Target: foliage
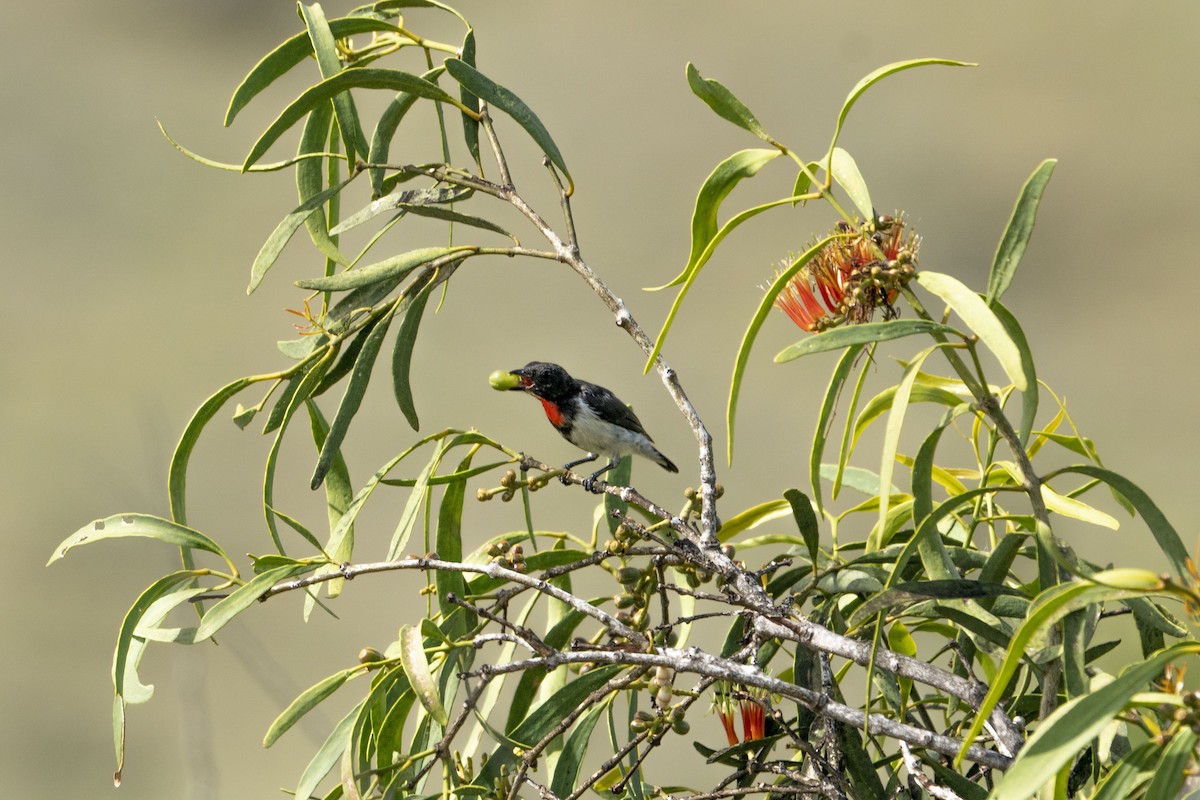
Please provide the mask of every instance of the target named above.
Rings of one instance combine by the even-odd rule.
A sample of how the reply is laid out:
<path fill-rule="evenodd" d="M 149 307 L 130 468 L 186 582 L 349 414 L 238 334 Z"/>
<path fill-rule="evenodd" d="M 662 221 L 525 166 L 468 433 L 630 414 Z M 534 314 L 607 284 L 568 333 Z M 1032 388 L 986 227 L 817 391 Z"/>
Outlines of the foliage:
<path fill-rule="evenodd" d="M 879 215 L 855 160 L 837 143 L 856 101 L 877 83 L 907 69 L 963 63 L 924 58 L 887 65 L 866 76 L 845 98 L 828 149 L 809 161 L 775 138 L 731 90 L 688 65 L 687 84 L 714 112 L 769 145 L 729 155 L 703 182 L 695 204 L 687 263 L 670 283 L 678 294 L 654 341 L 579 255 L 571 213 L 572 182 L 564 156 L 536 112 L 477 65 L 474 32 L 458 12 L 431 0 L 383 0 L 330 20 L 317 4 L 298 6 L 303 30 L 264 56 L 233 94 L 226 123 L 279 78 L 313 59 L 319 79 L 277 114 L 240 166 L 218 164 L 171 143 L 203 164 L 242 171 L 294 170 L 299 197 L 253 259 L 249 292 L 264 280 L 286 245 L 303 227 L 323 270 L 299 281 L 302 336 L 279 345 L 287 366 L 223 386 L 200 406 L 183 432 L 169 470 L 170 519 L 125 513 L 92 522 L 65 541 L 51 560 L 95 539 L 142 536 L 180 547 L 182 567 L 154 581 L 135 601 L 119 630 L 113 673 L 117 779 L 123 766 L 125 709 L 152 696 L 137 670 L 151 642 L 202 643 L 261 601 L 300 591 L 306 618 L 323 590 L 332 601 L 354 576 L 409 570 L 426 574 L 433 603 L 426 619 L 398 618 L 395 643 L 313 683 L 267 727 L 263 744 L 270 746 L 314 707 L 353 690 L 358 699 L 297 778 L 298 797 L 517 796 L 891 797 L 904 790 L 940 797 L 1173 797 L 1195 765 L 1200 695 L 1185 691 L 1182 666 L 1200 647 L 1180 618 L 1196 619 L 1199 578 L 1176 531 L 1141 488 L 1109 469 L 1035 370 L 1032 348 L 1002 299 L 1016 274 L 1055 162 L 1039 164 L 1020 194 L 981 295 L 949 275 L 919 268 L 919 241 L 902 215 Z M 478 551 L 463 552 L 463 508 L 473 483 L 478 500 L 520 498 L 531 521 L 532 494 L 557 477 L 578 485 L 582 476 L 542 464 L 479 432 L 447 429 L 423 436 L 356 487 L 341 452 L 386 342 L 392 342 L 391 384 L 401 415 L 417 430 L 411 355 L 431 294 L 471 258 L 542 257 L 579 273 L 643 352 L 696 434 L 701 480 L 678 515 L 631 488 L 628 462 L 601 484 L 601 517 L 587 534 L 472 530 Z M 842 218 L 838 226 L 783 264 L 750 321 L 735 357 L 727 413 L 729 455 L 732 459 L 737 404 L 757 334 L 776 305 L 809 333 L 775 357 L 785 363 L 822 351 L 843 351 L 827 386 L 809 457 L 811 483 L 718 520 L 712 438 L 661 352 L 690 289 L 731 231 L 768 211 L 802 212 L 808 202 L 825 202 Z M 262 414 L 268 445 L 261 505 L 274 552 L 254 558 L 245 575 L 225 545 L 187 525 L 187 474 L 194 446 L 227 404 L 259 386 L 263 395 L 232 415 L 242 429 Z M 1054 532 L 1063 518 L 1114 529 L 1119 521 L 1094 504 L 1101 486 L 1147 525 L 1172 574 L 1089 563 Z M 328 499 L 327 532 L 276 507 L 274 479 L 281 444 L 302 411 L 318 452 L 311 481 Z M 562 231 L 531 207 L 514 186 L 497 128 L 530 137 L 562 199 Z M 356 519 L 375 493 L 399 490 L 408 498 L 380 561 L 358 561 Z M 419 164 L 393 160 L 390 144 L 417 104 L 434 105 L 442 160 Z M 744 180 L 791 162 L 793 193 L 721 219 L 725 202 Z M 689 786 L 662 786 L 654 775 L 658 748 L 673 736 L 690 740 L 698 767 Z M 380 253 L 382 235 L 413 216 L 445 221 L 446 240 L 398 253 Z M 865 398 L 866 376 L 887 340 L 911 347 L 896 384 Z M 399 13 L 413 7 L 416 18 L 450 13 L 464 26 L 461 44 L 426 39 Z M 517 209 L 546 248 L 529 248 L 492 218 L 503 205 Z M 1132 634 L 1142 654 L 1116 676 L 1105 672 L 1100 658 Z M 942 415 L 905 453 L 916 404 L 932 404 Z M 260 164 L 270 147 L 299 125 L 296 158 Z M 853 461 L 864 433 L 882 425 L 880 452 L 867 468 Z M 389 93 L 372 129 L 354 99 L 367 90 Z M 602 574 L 616 594 L 591 600 L 572 589 L 590 574 Z M 347 254 L 340 234 L 365 225 L 374 231 L 361 251 Z M 364 177 L 372 197 L 349 215 L 340 212 Z M 405 557 L 420 520 L 432 553 Z M 167 617 L 189 606 L 200 612 L 194 625 L 173 627 Z M 422 74 L 375 63 L 412 54 Z M 341 397 L 327 420 L 317 400 L 340 385 Z M 531 626 L 537 608 L 551 612 L 543 630 Z M 1048 453 L 1071 464 L 1042 467 Z M 721 724 L 700 721 L 710 706 Z"/>

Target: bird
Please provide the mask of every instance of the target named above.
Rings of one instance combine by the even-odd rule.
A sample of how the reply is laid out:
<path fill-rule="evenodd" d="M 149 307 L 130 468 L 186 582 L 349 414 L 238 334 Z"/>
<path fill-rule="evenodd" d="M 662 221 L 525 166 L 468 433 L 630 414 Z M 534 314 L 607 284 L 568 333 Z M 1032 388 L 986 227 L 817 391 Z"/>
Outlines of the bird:
<path fill-rule="evenodd" d="M 609 457 L 608 463 L 581 481 L 585 491 L 593 492 L 598 477 L 618 464 L 623 455 L 637 454 L 653 461 L 669 472 L 678 473 L 678 467 L 653 445 L 653 441 L 633 411 L 612 392 L 602 386 L 573 378 L 561 365 L 535 361 L 509 373 L 514 380 L 508 390 L 526 392 L 540 401 L 551 424 L 571 444 L 587 452 L 586 457 L 564 464 L 564 470 L 598 459 L 602 454 Z"/>

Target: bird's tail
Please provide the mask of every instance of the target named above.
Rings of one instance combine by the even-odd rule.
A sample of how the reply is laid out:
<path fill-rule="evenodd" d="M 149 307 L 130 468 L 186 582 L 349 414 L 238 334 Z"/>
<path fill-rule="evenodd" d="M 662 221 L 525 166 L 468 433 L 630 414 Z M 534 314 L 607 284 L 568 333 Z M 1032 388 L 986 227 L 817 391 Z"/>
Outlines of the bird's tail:
<path fill-rule="evenodd" d="M 678 467 L 669 459 L 663 454 L 655 448 L 651 446 L 648 454 L 651 459 L 668 472 L 679 473 Z"/>

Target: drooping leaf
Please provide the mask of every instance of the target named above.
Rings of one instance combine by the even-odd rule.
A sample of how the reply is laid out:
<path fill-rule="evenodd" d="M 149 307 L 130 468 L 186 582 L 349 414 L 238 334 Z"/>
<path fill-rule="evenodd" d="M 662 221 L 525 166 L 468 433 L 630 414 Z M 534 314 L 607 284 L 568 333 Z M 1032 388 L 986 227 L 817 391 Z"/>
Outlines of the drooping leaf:
<path fill-rule="evenodd" d="M 1016 317 L 997 300 L 990 302 L 991 307 L 1020 353 L 1021 365 L 1025 377 L 1026 387 L 1022 394 L 1022 411 L 1018 429 L 1018 438 L 1023 446 L 1027 445 L 1036 419 L 1039 400 L 1039 391 L 1035 365 L 1028 342 Z"/>
<path fill-rule="evenodd" d="M 435 539 L 435 550 L 443 560 L 462 561 L 463 554 L 462 535 L 463 531 L 462 518 L 467 483 L 465 479 L 448 484 L 445 489 L 439 509 Z M 440 613 L 445 622 L 446 634 L 454 638 L 462 636 L 475 625 L 475 614 L 468 615 L 451 601 L 450 597 L 464 598 L 467 594 L 466 580 L 462 572 L 438 570 L 435 576 L 435 582 Z M 458 466 L 457 471 L 464 471 L 470 468 L 474 453 L 469 450 Z"/>
<path fill-rule="evenodd" d="M 766 142 L 776 144 L 774 140 L 765 130 L 750 110 L 722 84 L 715 80 L 703 78 L 693 63 L 689 62 L 686 68 L 686 77 L 692 92 L 721 117 L 756 136 Z"/>
<path fill-rule="evenodd" d="M 210 638 L 239 614 L 254 604 L 268 592 L 276 583 L 315 569 L 316 564 L 287 564 L 263 572 L 247 583 L 239 587 L 208 609 L 202 618 L 200 624 L 192 637 L 181 640 L 182 643 L 197 643 L 205 641 Z"/>
<path fill-rule="evenodd" d="M 788 516 L 789 506 L 787 500 L 775 499 L 756 505 L 744 510 L 724 521 L 718 533 L 718 539 L 723 543 L 727 542 L 742 533 L 768 521 Z"/>
<path fill-rule="evenodd" d="M 838 328 L 813 335 L 784 349 L 774 357 L 775 363 L 783 363 L 817 353 L 840 349 L 845 347 L 895 339 L 925 333 L 939 333 L 961 336 L 954 328 L 922 319 L 873 322 Z"/>
<path fill-rule="evenodd" d="M 415 94 L 407 92 L 400 92 L 391 100 L 378 119 L 372 137 L 368 159 L 371 164 L 382 164 L 388 161 L 392 140 L 399 125 L 407 113 L 420 98 Z M 383 194 L 384 169 L 375 168 L 370 170 L 370 179 L 373 196 L 377 197 Z M 435 85 L 445 68 L 440 65 L 420 75 L 421 79 Z"/>
<path fill-rule="evenodd" d="M 876 69 L 860 80 L 850 92 L 844 102 L 838 116 L 832 140 L 828 151 L 827 164 L 836 146 L 845 121 L 850 111 L 859 98 L 873 85 L 883 79 L 898 72 L 912 68 L 928 65 L 976 66 L 972 63 L 944 59 L 926 58 L 892 63 Z"/>
<path fill-rule="evenodd" d="M 812 246 L 791 263 L 772 283 L 765 293 L 740 343 L 731 380 L 729 400 L 727 406 L 727 458 L 731 464 L 734 444 L 734 429 L 738 399 L 743 378 L 754 342 L 772 307 L 775 299 L 784 289 L 792 278 L 827 244 L 835 237 L 827 237 Z"/>
<path fill-rule="evenodd" d="M 337 234 L 351 230 L 382 214 L 398 210 L 402 213 L 420 213 L 423 207 L 427 207 L 433 204 L 448 204 L 469 198 L 474 192 L 473 188 L 458 186 L 437 186 L 428 188 L 411 189 L 402 191 L 397 187 L 385 196 L 374 199 L 364 207 L 346 217 L 332 229 L 332 233 Z"/>
<path fill-rule="evenodd" d="M 247 288 L 247 294 L 253 293 L 273 265 L 288 242 L 308 217 L 318 212 L 325 203 L 344 189 L 357 175 L 353 174 L 347 179 L 312 196 L 283 218 L 261 247 L 252 265 L 250 281 Z"/>
<path fill-rule="evenodd" d="M 393 307 L 376 321 L 362 348 L 339 406 L 319 455 L 310 485 L 313 490 L 320 486 L 340 449 L 351 422 L 360 407 L 372 374 L 375 362 L 390 324 L 395 308 Z"/>
<path fill-rule="evenodd" d="M 143 514 L 120 514 L 94 521 L 82 527 L 62 542 L 48 561 L 47 566 L 62 558 L 72 548 L 99 540 L 132 537 L 150 538 L 184 548 L 204 550 L 216 554 L 232 567 L 232 562 L 215 541 L 203 534 L 185 526 L 155 516 Z"/>
<path fill-rule="evenodd" d="M 876 217 L 867 185 L 856 163 L 848 152 L 839 147 L 833 149 L 830 171 L 836 183 L 842 187 L 864 220 L 871 221 Z"/>
<path fill-rule="evenodd" d="M 229 126 L 237 115 L 256 95 L 313 53 L 312 42 L 307 32 L 301 32 L 289 38 L 261 59 L 236 88 L 225 116 L 224 125 Z M 377 18 L 362 16 L 349 16 L 329 21 L 329 28 L 334 38 L 343 38 L 363 33 L 382 32 L 398 32 L 398 28 L 393 24 Z"/>
<path fill-rule="evenodd" d="M 337 51 L 336 39 L 319 3 L 310 4 L 298 3 L 300 14 L 306 26 L 316 59 L 323 79 L 332 77 L 342 72 L 342 64 Z M 347 90 L 334 96 L 332 102 L 347 157 L 351 163 L 367 154 L 367 146 L 352 97 Z"/>
<path fill-rule="evenodd" d="M 326 152 L 326 143 L 330 140 L 333 121 L 333 110 L 331 104 L 321 104 L 314 108 L 305 122 L 297 151 L 299 159 L 303 155 Z M 323 158 L 302 158 L 298 163 L 295 173 L 299 204 L 304 204 L 325 189 L 325 162 Z M 328 259 L 340 264 L 348 264 L 349 260 L 340 251 L 335 241 L 329 236 L 327 213 L 322 211 L 309 214 L 304 221 L 313 245 Z"/>
<path fill-rule="evenodd" d="M 818 419 L 809 458 L 810 480 L 813 500 L 819 515 L 824 513 L 821 484 L 823 455 L 831 424 L 842 389 L 864 345 L 849 346 L 839 360 L 832 374 L 825 393 Z M 840 461 L 836 468 L 835 485 L 839 485 L 844 464 Z"/>
<path fill-rule="evenodd" d="M 469 92 L 490 105 L 503 111 L 519 124 L 568 181 L 567 195 L 573 192 L 573 181 L 561 154 L 549 133 L 537 116 L 521 99 L 504 87 L 499 85 L 460 58 L 450 58 L 445 61 L 447 72 Z M 455 103 L 464 112 L 473 113 L 464 103 Z"/>
<path fill-rule="evenodd" d="M 577 785 L 580 768 L 587 751 L 587 747 L 596 724 L 607 704 L 599 704 L 581 717 L 574 727 L 567 739 L 555 768 L 551 785 L 551 792 L 558 797 L 567 797 Z"/>
<path fill-rule="evenodd" d="M 420 266 L 459 252 L 467 254 L 477 249 L 469 246 L 457 247 L 431 247 L 412 250 L 363 267 L 347 270 L 331 276 L 297 281 L 296 285 L 302 288 L 323 291 L 343 291 L 360 288 L 392 281 L 401 278 Z"/>
<path fill-rule="evenodd" d="M 412 74 L 390 69 L 357 68 L 343 71 L 325 79 L 305 91 L 280 114 L 254 144 L 243 164 L 244 170 L 256 163 L 282 135 L 319 104 L 327 102 L 340 93 L 357 88 L 387 90 L 398 92 L 407 92 L 416 96 L 461 107 L 459 101 L 435 84 Z"/>
<path fill-rule="evenodd" d="M 1023 186 L 1021 192 L 997 249 L 989 276 L 986 300 L 993 307 L 1010 285 L 1034 229 L 1039 204 L 1057 163 L 1057 159 L 1046 159 L 1041 162 Z"/>
<path fill-rule="evenodd" d="M 920 271 L 915 278 L 918 283 L 944 301 L 966 324 L 993 353 L 1004 370 L 1010 382 L 1021 392 L 1027 389 L 1027 380 L 1020 351 L 997 316 L 978 295 L 952 276 L 934 272 Z"/>
<path fill-rule="evenodd" d="M 482 165 L 479 140 L 480 122 L 478 117 L 463 113 L 461 115 L 465 143 L 470 154 L 482 174 Z M 473 29 L 467 29 L 460 52 L 460 58 L 465 64 L 474 69 L 476 68 L 476 43 Z M 464 106 L 472 110 L 477 116 L 481 111 L 481 105 L 478 97 L 473 94 L 465 85 L 460 85 L 460 98 Z"/>
<path fill-rule="evenodd" d="M 704 181 L 695 201 L 691 224 L 691 249 L 688 261 L 681 273 L 669 282 L 650 290 L 657 291 L 681 284 L 701 265 L 706 250 L 711 251 L 710 245 L 718 230 L 718 214 L 721 204 L 742 179 L 753 177 L 765 165 L 782 154 L 777 149 L 750 149 L 737 152 L 721 162 Z"/>
<path fill-rule="evenodd" d="M 788 501 L 797 525 L 805 543 L 814 572 L 817 568 L 819 549 L 819 529 L 817 516 L 814 512 L 812 501 L 801 492 L 795 489 L 790 489 L 784 492 L 784 497 Z"/>
<path fill-rule="evenodd" d="M 349 746 L 355 722 L 366 701 L 365 698 L 338 722 L 315 755 L 310 760 L 302 774 L 294 793 L 294 797 L 307 798 L 312 796 L 318 785 L 340 759 Z"/>
<path fill-rule="evenodd" d="M 430 280 L 411 300 L 407 297 L 397 313 L 402 316 L 393 351 L 392 366 L 393 389 L 397 404 L 414 431 L 419 429 L 419 421 L 412 392 L 410 378 L 413 353 L 420 323 L 423 317 L 428 297 L 435 284 Z"/>
<path fill-rule="evenodd" d="M 401 658 L 402 666 L 419 701 L 434 720 L 444 727 L 448 722 L 448 716 L 438 695 L 424 649 L 423 637 L 419 627 L 405 625 L 400 629 Z"/>
<path fill-rule="evenodd" d="M 1119 523 L 1115 518 L 1075 498 L 1059 494 L 1046 484 L 1041 485 L 1042 498 L 1048 510 L 1064 516 L 1113 530 L 1119 530 Z"/>

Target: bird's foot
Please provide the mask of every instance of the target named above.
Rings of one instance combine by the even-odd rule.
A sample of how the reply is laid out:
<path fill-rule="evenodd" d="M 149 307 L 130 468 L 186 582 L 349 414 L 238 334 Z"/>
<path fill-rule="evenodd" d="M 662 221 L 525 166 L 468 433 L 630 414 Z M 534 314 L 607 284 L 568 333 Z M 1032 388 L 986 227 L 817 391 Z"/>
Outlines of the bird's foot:
<path fill-rule="evenodd" d="M 596 476 L 590 476 L 583 479 L 581 483 L 582 487 L 589 493 L 599 493 L 595 486 L 596 480 Z"/>

